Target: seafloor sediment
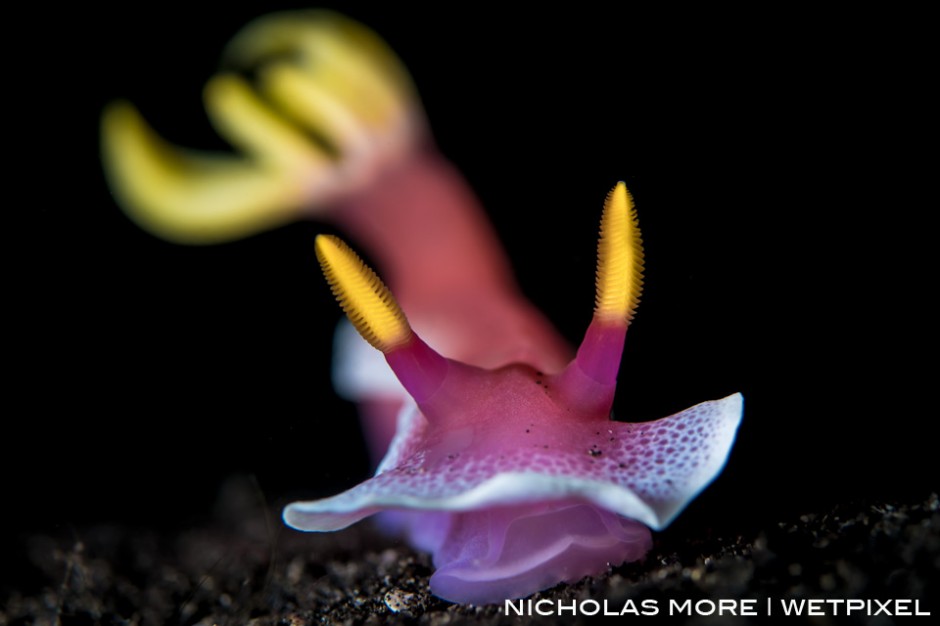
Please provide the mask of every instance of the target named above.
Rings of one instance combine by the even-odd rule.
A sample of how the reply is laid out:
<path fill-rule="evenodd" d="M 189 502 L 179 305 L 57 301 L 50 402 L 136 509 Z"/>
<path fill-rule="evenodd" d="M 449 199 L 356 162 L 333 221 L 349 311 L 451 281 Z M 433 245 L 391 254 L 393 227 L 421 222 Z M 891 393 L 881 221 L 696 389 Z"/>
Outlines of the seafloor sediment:
<path fill-rule="evenodd" d="M 306 624 L 453 623 L 583 623 L 612 612 L 644 621 L 670 615 L 695 623 L 761 623 L 769 610 L 782 616 L 783 603 L 797 601 L 805 622 L 891 624 L 903 611 L 940 612 L 940 499 L 933 493 L 923 501 L 904 504 L 844 504 L 827 511 L 785 520 L 747 536 L 713 537 L 706 528 L 696 537 L 658 539 L 646 561 L 618 567 L 607 575 L 553 588 L 531 599 L 549 601 L 522 605 L 533 616 L 507 617 L 500 606 L 479 607 L 452 605 L 427 594 L 427 582 L 432 570 L 429 558 L 377 534 L 365 523 L 338 534 L 306 535 L 282 530 L 275 515 L 251 511 L 238 496 L 226 505 L 219 522 L 173 534 L 114 526 L 99 526 L 61 536 L 39 535 L 28 537 L 24 583 L 4 591 L 0 625 L 152 624 L 281 626 Z M 879 600 L 844 617 L 848 599 Z M 753 616 L 718 617 L 717 606 L 724 599 L 726 612 L 751 609 Z M 809 598 L 822 615 L 807 616 Z M 578 606 L 577 616 L 564 607 Z"/>

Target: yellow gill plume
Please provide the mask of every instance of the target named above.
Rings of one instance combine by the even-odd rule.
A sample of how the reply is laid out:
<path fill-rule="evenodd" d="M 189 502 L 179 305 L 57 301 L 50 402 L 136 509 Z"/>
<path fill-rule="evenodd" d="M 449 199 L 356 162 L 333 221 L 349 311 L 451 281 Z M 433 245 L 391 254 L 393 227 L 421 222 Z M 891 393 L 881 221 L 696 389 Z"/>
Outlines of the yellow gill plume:
<path fill-rule="evenodd" d="M 248 160 L 231 155 L 202 153 L 180 149 L 165 142 L 148 126 L 134 106 L 126 102 L 114 102 L 103 113 L 101 133 L 103 163 L 113 192 L 126 213 L 143 228 L 163 238 L 181 243 L 202 244 L 230 240 L 273 227 L 286 221 L 296 212 L 298 194 L 290 178 L 281 172 L 263 169 Z"/>
<path fill-rule="evenodd" d="M 365 185 L 389 162 L 407 156 L 423 131 L 423 117 L 407 72 L 389 49 L 369 28 L 327 11 L 301 11 L 264 16 L 244 28 L 231 43 L 226 55 L 237 67 L 257 74 L 257 86 L 230 71 L 214 76 L 205 87 L 206 110 L 217 132 L 245 155 L 197 153 L 164 143 L 129 102 L 112 103 L 103 113 L 101 128 L 104 169 L 119 204 L 140 226 L 166 239 L 189 244 L 215 243 L 247 236 L 291 221 Z"/>

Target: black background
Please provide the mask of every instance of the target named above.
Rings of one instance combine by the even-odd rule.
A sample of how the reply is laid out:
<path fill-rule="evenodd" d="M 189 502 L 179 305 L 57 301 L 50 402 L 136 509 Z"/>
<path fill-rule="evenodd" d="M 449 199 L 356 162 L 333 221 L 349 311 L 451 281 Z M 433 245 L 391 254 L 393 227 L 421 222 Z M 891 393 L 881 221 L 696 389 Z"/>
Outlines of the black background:
<path fill-rule="evenodd" d="M 574 343 L 591 319 L 595 234 L 603 197 L 616 180 L 626 180 L 638 206 L 648 256 L 644 300 L 627 340 L 616 410 L 620 419 L 653 419 L 740 390 L 746 401 L 744 421 L 725 473 L 689 509 L 670 533 L 705 524 L 731 534 L 847 500 L 920 497 L 936 486 L 929 426 L 938 416 L 919 396 L 936 385 L 929 296 L 935 289 L 926 217 L 935 211 L 935 198 L 912 191 L 928 170 L 909 149 L 924 144 L 919 87 L 903 73 L 904 48 L 885 62 L 883 44 L 816 16 L 789 16 L 789 27 L 770 32 L 767 18 L 753 16 L 747 28 L 705 29 L 699 20 L 724 23 L 721 15 L 641 15 L 574 10 L 509 14 L 479 6 L 428 10 L 340 2 L 332 6 L 373 27 L 400 54 L 417 84 L 439 147 L 470 179 L 512 257 L 522 288 Z M 317 266 L 311 242 L 330 225 L 304 222 L 228 245 L 201 248 L 170 245 L 136 229 L 111 200 L 98 164 L 98 119 L 103 105 L 118 97 L 132 100 L 161 134 L 180 145 L 225 150 L 201 111 L 201 90 L 227 40 L 254 16 L 302 4 L 228 6 L 225 10 L 163 3 L 146 7 L 57 11 L 25 21 L 21 54 L 8 61 L 12 171 L 6 208 L 12 224 L 7 236 L 8 400 L 5 416 L 5 519 L 17 539 L 36 530 L 60 531 L 100 522 L 181 527 L 208 516 L 221 481 L 234 473 L 252 474 L 273 506 L 296 496 L 326 496 L 359 482 L 369 471 L 353 407 L 333 396 L 329 379 L 331 335 L 339 314 Z"/>

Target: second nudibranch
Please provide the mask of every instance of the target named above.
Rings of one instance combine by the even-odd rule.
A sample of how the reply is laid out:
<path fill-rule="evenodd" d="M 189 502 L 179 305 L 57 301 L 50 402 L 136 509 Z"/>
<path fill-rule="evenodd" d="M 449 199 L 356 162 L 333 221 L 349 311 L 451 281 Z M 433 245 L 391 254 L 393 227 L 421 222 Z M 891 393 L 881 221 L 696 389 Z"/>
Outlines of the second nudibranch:
<path fill-rule="evenodd" d="M 338 237 L 318 236 L 315 253 L 351 324 L 339 329 L 334 378 L 340 392 L 358 402 L 378 467 L 374 477 L 335 497 L 288 505 L 284 522 L 303 531 L 334 531 L 381 511 L 386 525 L 407 534 L 414 545 L 433 554 L 432 593 L 454 602 L 487 603 L 518 597 L 643 557 L 651 545 L 650 528 L 662 528 L 722 470 L 743 411 L 739 393 L 656 421 L 639 423 L 613 421 L 610 414 L 625 335 L 640 297 L 643 254 L 635 209 L 625 185 L 618 182 L 604 203 L 598 246 L 594 316 L 576 354 L 519 291 L 494 233 L 463 177 L 433 148 L 407 74 L 381 40 L 360 25 L 328 12 L 281 13 L 256 21 L 236 37 L 226 55 L 231 66 L 247 70 L 256 83 L 230 71 L 214 77 L 206 88 L 206 107 L 218 131 L 244 152 L 244 156 L 194 154 L 163 143 L 130 104 L 114 104 L 105 114 L 101 132 L 106 169 L 117 199 L 137 222 L 158 235 L 184 243 L 210 243 L 245 236 L 307 215 L 336 223 L 374 258 L 389 281 L 390 289 Z"/>

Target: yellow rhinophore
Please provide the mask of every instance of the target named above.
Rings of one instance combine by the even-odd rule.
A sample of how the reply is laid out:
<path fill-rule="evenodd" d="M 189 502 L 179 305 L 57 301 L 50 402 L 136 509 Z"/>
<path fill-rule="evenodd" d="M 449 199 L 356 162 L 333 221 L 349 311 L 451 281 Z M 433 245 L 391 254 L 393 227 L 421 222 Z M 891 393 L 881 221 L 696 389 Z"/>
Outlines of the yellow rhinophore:
<path fill-rule="evenodd" d="M 373 271 L 360 259 L 353 250 L 337 237 L 328 235 L 319 235 L 316 239 L 316 253 L 322 269 L 334 295 L 351 322 L 363 338 L 374 347 L 384 353 L 407 343 L 412 338 L 412 330 L 401 308 L 389 290 Z"/>
<path fill-rule="evenodd" d="M 595 318 L 619 322 L 632 320 L 642 291 L 643 251 L 638 221 L 632 199 L 624 183 L 620 181 L 607 196 L 602 216 L 597 254 Z"/>
<path fill-rule="evenodd" d="M 206 154 L 185 150 L 162 141 L 130 103 L 116 102 L 105 109 L 101 126 L 104 169 L 119 205 L 142 227 L 166 239 L 189 244 L 212 243 L 239 238 L 295 220 L 371 183 L 387 163 L 407 157 L 424 131 L 420 106 L 406 71 L 385 44 L 365 26 L 326 11 L 303 11 L 262 17 L 236 35 L 225 54 L 229 66 L 257 78 L 253 82 L 231 71 L 220 73 L 209 80 L 204 97 L 208 115 L 217 132 L 243 154 Z"/>

